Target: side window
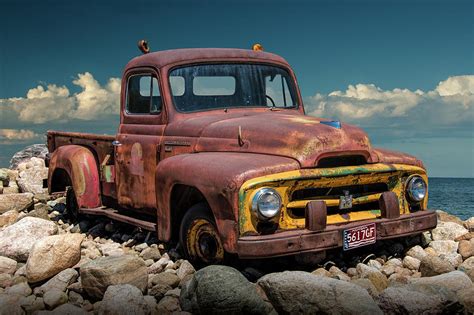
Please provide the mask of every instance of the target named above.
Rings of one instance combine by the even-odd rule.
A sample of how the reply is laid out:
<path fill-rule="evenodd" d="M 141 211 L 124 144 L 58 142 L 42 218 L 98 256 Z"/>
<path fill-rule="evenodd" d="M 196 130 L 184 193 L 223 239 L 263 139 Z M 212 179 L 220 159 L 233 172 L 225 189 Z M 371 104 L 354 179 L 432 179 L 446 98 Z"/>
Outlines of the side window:
<path fill-rule="evenodd" d="M 137 114 L 153 114 L 160 113 L 162 108 L 162 101 L 160 95 L 159 87 L 157 78 L 149 74 L 145 74 L 141 75 L 134 75 L 128 78 L 126 109 L 128 113 Z"/>
<path fill-rule="evenodd" d="M 266 98 L 267 106 L 284 107 L 291 107 L 295 105 L 291 97 L 291 94 L 288 88 L 286 78 L 279 74 L 272 76 L 266 76 L 265 78 L 266 94 Z"/>

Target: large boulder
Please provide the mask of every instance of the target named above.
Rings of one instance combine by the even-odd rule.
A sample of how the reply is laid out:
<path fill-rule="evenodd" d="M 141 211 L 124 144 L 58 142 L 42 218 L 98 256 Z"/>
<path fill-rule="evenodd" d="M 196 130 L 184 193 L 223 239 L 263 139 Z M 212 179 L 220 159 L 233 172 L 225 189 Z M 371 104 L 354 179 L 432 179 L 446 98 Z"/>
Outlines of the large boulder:
<path fill-rule="evenodd" d="M 122 256 L 111 256 L 98 258 L 87 263 L 81 266 L 80 271 L 82 286 L 85 292 L 93 298 L 101 300 L 108 286 L 120 284 L 130 284 L 145 292 L 148 282 L 148 277 L 147 268 L 144 261 L 140 257 L 129 255 L 124 255 Z"/>
<path fill-rule="evenodd" d="M 0 194 L 0 214 L 2 214 L 12 210 L 17 212 L 25 210 L 29 208 L 33 205 L 33 193 L 14 193 L 12 194 Z"/>
<path fill-rule="evenodd" d="M 151 310 L 145 300 L 141 290 L 134 286 L 129 284 L 122 284 L 120 285 L 113 285 L 108 287 L 104 295 L 103 299 L 98 306 L 97 314 L 102 315 L 130 315 L 128 314 L 145 315 L 150 314 Z"/>
<path fill-rule="evenodd" d="M 185 311 L 197 314 L 223 314 L 227 313 L 234 314 L 244 313 L 253 314 L 268 314 L 272 309 L 270 305 L 266 304 L 257 292 L 256 286 L 247 280 L 240 272 L 233 268 L 224 266 L 211 265 L 200 270 L 195 273 L 193 278 L 183 286 L 180 298 L 181 308 Z"/>
<path fill-rule="evenodd" d="M 264 291 L 266 295 L 279 314 L 291 314 L 295 313 L 304 314 L 382 314 L 380 309 L 371 297 L 367 291 L 355 284 L 330 278 L 319 276 L 305 272 L 297 271 L 287 271 L 280 273 L 274 273 L 266 275 L 258 280 L 258 284 Z"/>
<path fill-rule="evenodd" d="M 10 169 L 16 169 L 20 163 L 27 161 L 34 157 L 40 158 L 44 160 L 48 151 L 48 147 L 44 144 L 33 144 L 14 154 L 11 160 L 10 161 Z"/>
<path fill-rule="evenodd" d="M 54 222 L 32 217 L 25 217 L 16 223 L 7 227 L 2 231 L 0 231 L 0 255 L 8 257 L 21 262 L 26 261 L 33 245 L 37 241 L 43 238 L 57 233 L 58 229 L 56 224 Z"/>
<path fill-rule="evenodd" d="M 78 263 L 81 257 L 81 244 L 85 236 L 81 234 L 63 234 L 46 237 L 36 242 L 32 248 L 26 264 L 26 274 L 29 282 L 38 282 L 49 278 L 55 275 L 59 272 L 68 268 L 72 267 Z"/>
<path fill-rule="evenodd" d="M 378 304 L 385 314 L 457 314 L 461 313 L 463 308 L 454 293 L 446 290 L 442 287 L 432 286 L 417 286 L 409 284 L 404 286 L 392 286 L 383 291 L 377 298 Z"/>
<path fill-rule="evenodd" d="M 452 222 L 438 222 L 437 227 L 431 231 L 433 241 L 442 240 L 452 240 L 469 232 L 469 231 L 460 224 Z"/>
<path fill-rule="evenodd" d="M 22 192 L 30 192 L 36 194 L 41 194 L 47 191 L 43 186 L 43 182 L 48 178 L 48 169 L 45 165 L 45 160 L 38 158 L 34 157 L 27 161 L 23 162 L 18 165 L 19 175 L 17 179 L 18 186 Z"/>
<path fill-rule="evenodd" d="M 415 278 L 409 279 L 409 283 L 410 283 L 416 286 L 436 286 L 445 288 L 450 291 L 456 293 L 460 290 L 466 289 L 472 287 L 472 282 L 470 278 L 464 273 L 460 271 L 453 271 L 448 273 L 430 277 Z"/>

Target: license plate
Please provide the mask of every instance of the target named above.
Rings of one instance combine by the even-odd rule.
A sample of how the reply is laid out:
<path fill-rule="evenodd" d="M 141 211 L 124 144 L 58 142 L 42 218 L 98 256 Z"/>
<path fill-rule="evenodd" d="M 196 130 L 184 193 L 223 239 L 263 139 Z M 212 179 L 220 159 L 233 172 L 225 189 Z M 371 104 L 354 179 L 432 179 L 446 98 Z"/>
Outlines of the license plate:
<path fill-rule="evenodd" d="M 344 230 L 343 231 L 343 250 L 348 250 L 359 247 L 375 243 L 376 241 L 376 226 L 375 222 L 370 224 L 364 225 Z"/>

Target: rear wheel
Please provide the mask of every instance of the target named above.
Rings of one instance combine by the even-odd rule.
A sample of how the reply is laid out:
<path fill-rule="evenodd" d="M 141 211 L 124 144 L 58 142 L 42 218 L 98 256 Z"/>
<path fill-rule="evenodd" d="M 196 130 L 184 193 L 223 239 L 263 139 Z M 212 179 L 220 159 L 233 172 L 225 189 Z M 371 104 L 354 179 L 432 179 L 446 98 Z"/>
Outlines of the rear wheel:
<path fill-rule="evenodd" d="M 180 244 L 184 251 L 185 256 L 191 261 L 196 263 L 211 264 L 218 264 L 223 262 L 225 254 L 224 248 L 220 239 L 212 213 L 208 205 L 204 204 L 198 204 L 193 206 L 187 211 L 182 220 L 180 228 Z"/>
<path fill-rule="evenodd" d="M 73 221 L 77 221 L 79 218 L 78 204 L 77 201 L 74 190 L 70 185 L 66 189 L 66 213 Z"/>

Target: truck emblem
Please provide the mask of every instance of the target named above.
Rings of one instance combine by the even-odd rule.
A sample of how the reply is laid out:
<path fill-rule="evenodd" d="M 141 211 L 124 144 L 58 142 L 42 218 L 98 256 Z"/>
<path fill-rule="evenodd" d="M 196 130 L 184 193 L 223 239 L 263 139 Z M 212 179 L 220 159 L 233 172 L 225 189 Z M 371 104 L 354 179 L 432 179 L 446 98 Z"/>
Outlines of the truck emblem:
<path fill-rule="evenodd" d="M 345 190 L 344 191 L 343 190 L 344 194 L 343 196 L 340 196 L 339 209 L 347 209 L 352 208 L 352 203 L 353 199 L 352 195 L 349 194 L 349 191 Z"/>

